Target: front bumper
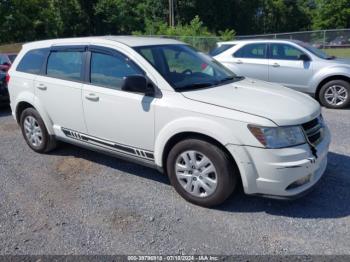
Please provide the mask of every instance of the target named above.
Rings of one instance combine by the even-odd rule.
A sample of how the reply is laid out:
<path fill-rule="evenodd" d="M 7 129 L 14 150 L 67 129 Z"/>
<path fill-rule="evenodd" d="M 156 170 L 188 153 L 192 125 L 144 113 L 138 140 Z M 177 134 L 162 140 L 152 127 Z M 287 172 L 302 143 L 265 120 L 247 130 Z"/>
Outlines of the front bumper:
<path fill-rule="evenodd" d="M 286 199 L 299 197 L 312 189 L 316 183 L 320 180 L 326 169 L 327 165 L 327 157 L 330 141 L 330 134 L 328 128 L 325 126 L 325 134 L 322 141 L 316 147 L 317 153 L 317 157 L 314 156 L 308 144 L 304 144 L 299 146 L 280 149 L 269 149 L 245 146 L 229 145 L 227 147 L 236 161 L 239 168 L 245 193 L 250 194 L 256 194 L 276 198 L 281 198 Z"/>

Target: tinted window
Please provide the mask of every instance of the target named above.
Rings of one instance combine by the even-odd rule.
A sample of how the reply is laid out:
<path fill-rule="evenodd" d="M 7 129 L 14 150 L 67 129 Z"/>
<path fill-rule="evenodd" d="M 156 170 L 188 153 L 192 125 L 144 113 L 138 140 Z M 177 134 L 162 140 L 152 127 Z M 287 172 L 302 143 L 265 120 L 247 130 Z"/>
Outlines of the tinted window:
<path fill-rule="evenodd" d="M 209 55 L 213 56 L 220 55 L 218 54 L 222 53 L 236 45 L 232 44 L 224 44 L 215 48 L 209 52 Z"/>
<path fill-rule="evenodd" d="M 286 44 L 270 44 L 270 57 L 271 59 L 290 60 L 299 60 L 300 55 L 304 53 L 298 49 L 290 45 Z"/>
<path fill-rule="evenodd" d="M 30 51 L 24 55 L 24 56 L 17 67 L 17 71 L 34 74 L 38 74 L 40 73 L 47 54 L 48 50 L 44 49 L 37 49 L 39 50 L 34 50 Z"/>
<path fill-rule="evenodd" d="M 47 76 L 55 77 L 70 80 L 81 80 L 81 72 L 82 64 L 83 52 L 73 51 L 56 51 L 51 53 L 48 60 L 47 69 Z"/>
<path fill-rule="evenodd" d="M 147 60 L 154 66 L 156 65 L 154 57 L 154 55 L 151 49 L 141 49 L 140 52 L 143 57 L 147 59 L 145 60 Z"/>
<path fill-rule="evenodd" d="M 234 53 L 234 57 L 243 58 L 266 58 L 266 54 L 267 44 L 250 44 L 243 46 L 243 47 Z"/>
<path fill-rule="evenodd" d="M 120 54 L 109 55 L 100 53 L 92 52 L 91 59 L 91 71 L 90 80 L 92 84 L 101 85 L 109 88 L 116 89 L 121 89 L 124 77 L 132 75 L 138 75 L 143 74 L 142 70 L 140 69 L 132 62 L 126 57 Z"/>

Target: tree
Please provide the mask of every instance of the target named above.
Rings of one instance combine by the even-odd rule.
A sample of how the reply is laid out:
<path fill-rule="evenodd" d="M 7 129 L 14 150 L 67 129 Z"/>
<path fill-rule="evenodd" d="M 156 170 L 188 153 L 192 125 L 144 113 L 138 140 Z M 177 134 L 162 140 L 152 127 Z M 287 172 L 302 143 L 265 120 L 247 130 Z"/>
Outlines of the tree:
<path fill-rule="evenodd" d="M 342 28 L 350 28 L 350 0 L 338 0 L 334 1 L 330 0 L 315 0 L 317 10 L 314 14 L 313 21 L 313 29 L 321 29 Z"/>
<path fill-rule="evenodd" d="M 143 22 L 143 17 L 139 16 L 138 8 L 139 0 L 98 0 L 94 8 L 95 12 L 95 19 L 96 31 L 100 34 L 130 34 L 133 30 L 142 28 Z"/>
<path fill-rule="evenodd" d="M 59 34 L 59 18 L 53 0 L 32 0 L 28 1 L 24 0 L 4 0 L 0 2 L 0 16 L 2 19 L 0 26 L 0 42 L 20 42 L 43 38 L 57 37 Z"/>
<path fill-rule="evenodd" d="M 54 5 L 54 9 L 58 11 L 59 27 L 59 35 L 62 37 L 72 37 L 86 35 L 89 31 L 89 21 L 86 14 L 82 10 L 80 2 L 77 0 L 55 0 Z"/>

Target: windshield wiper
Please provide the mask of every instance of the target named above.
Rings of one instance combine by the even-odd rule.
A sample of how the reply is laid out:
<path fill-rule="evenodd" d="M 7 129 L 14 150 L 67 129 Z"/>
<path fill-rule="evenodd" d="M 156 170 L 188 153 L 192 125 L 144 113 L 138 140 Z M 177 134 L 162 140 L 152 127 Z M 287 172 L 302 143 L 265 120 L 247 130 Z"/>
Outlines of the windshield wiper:
<path fill-rule="evenodd" d="M 336 58 L 336 56 L 329 56 L 325 59 L 330 60 L 332 60 Z"/>
<path fill-rule="evenodd" d="M 181 87 L 175 88 L 178 90 L 184 91 L 185 90 L 190 90 L 199 88 L 203 88 L 215 86 L 215 83 L 211 82 L 198 82 L 200 83 L 195 83 L 189 84 Z"/>

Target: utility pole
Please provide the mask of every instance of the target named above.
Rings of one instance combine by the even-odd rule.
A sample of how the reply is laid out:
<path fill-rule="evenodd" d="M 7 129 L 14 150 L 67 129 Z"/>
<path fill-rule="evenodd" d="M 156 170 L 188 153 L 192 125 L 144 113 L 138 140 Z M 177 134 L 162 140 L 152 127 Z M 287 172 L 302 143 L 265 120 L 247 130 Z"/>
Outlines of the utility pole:
<path fill-rule="evenodd" d="M 174 0 L 169 0 L 169 26 L 174 27 L 175 25 L 174 9 Z"/>

